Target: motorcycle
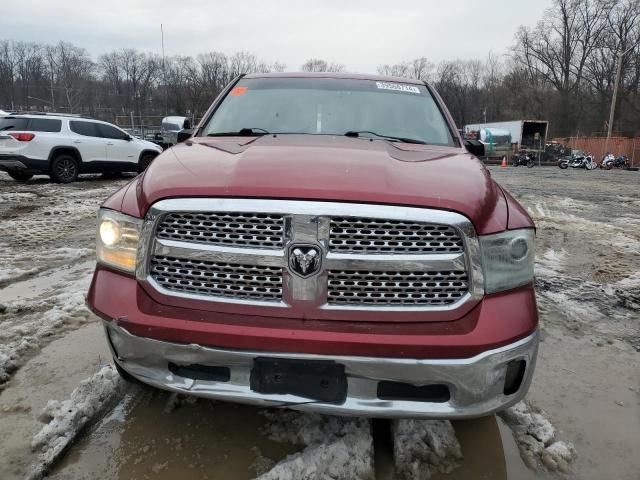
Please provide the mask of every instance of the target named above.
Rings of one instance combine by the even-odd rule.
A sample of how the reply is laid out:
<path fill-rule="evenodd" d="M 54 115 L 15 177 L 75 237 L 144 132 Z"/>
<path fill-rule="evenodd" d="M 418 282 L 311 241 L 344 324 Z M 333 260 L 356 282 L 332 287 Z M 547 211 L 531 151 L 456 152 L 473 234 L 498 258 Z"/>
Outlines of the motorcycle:
<path fill-rule="evenodd" d="M 597 163 L 593 159 L 592 155 L 581 152 L 575 152 L 569 157 L 564 157 L 558 160 L 558 164 L 559 168 L 563 169 L 572 168 L 584 168 L 588 170 L 593 170 L 597 168 Z"/>
<path fill-rule="evenodd" d="M 601 160 L 600 167 L 604 169 L 609 170 L 613 168 L 618 168 L 629 169 L 630 166 L 627 157 L 623 155 L 616 157 L 612 154 L 608 154 Z"/>
<path fill-rule="evenodd" d="M 512 166 L 516 167 L 521 166 L 525 166 L 531 169 L 535 164 L 535 155 L 531 153 L 521 152 L 516 154 L 511 157 L 511 162 Z"/>

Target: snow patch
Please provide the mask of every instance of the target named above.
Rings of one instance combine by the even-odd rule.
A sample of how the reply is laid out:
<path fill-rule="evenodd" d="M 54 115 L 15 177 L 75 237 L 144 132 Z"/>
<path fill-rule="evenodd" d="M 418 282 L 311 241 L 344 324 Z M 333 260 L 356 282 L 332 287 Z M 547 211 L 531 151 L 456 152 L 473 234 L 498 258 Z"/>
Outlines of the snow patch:
<path fill-rule="evenodd" d="M 62 401 L 50 400 L 44 408 L 39 418 L 47 424 L 32 439 L 32 448 L 37 456 L 37 462 L 32 466 L 29 478 L 41 478 L 66 449 L 81 431 L 85 427 L 112 406 L 124 389 L 118 372 L 108 364 L 91 377 L 81 382 L 71 394 L 69 399 Z"/>
<path fill-rule="evenodd" d="M 373 455 L 373 443 L 369 423 L 366 419 L 337 417 L 311 413 L 302 413 L 293 411 L 267 410 L 262 413 L 269 419 L 265 432 L 269 438 L 275 441 L 306 445 L 305 450 L 288 456 L 277 464 L 269 471 L 260 476 L 257 480 L 310 480 L 314 479 L 331 480 L 374 480 Z"/>
<path fill-rule="evenodd" d="M 428 480 L 434 472 L 449 473 L 458 466 L 463 457 L 461 448 L 452 425 L 449 421 L 437 420 L 418 420 L 403 419 L 392 422 L 392 428 L 394 451 L 394 459 L 398 478 L 417 480 Z"/>
<path fill-rule="evenodd" d="M 83 325 L 90 321 L 93 317 L 85 304 L 85 294 L 92 275 L 88 273 L 85 277 L 65 285 L 65 292 L 41 297 L 36 302 L 13 301 L 3 306 L 4 313 L 2 321 L 3 327 L 0 331 L 0 389 L 9 379 L 11 375 L 22 363 L 25 356 L 41 347 L 52 339 L 69 329 Z"/>
<path fill-rule="evenodd" d="M 548 419 L 545 412 L 532 406 L 529 402 L 522 401 L 500 413 L 500 415 L 513 432 L 522 457 L 526 465 L 535 470 L 542 466 L 551 471 L 567 472 L 570 464 L 577 456 L 575 449 L 572 444 L 557 439 L 557 430 Z"/>
<path fill-rule="evenodd" d="M 542 255 L 538 255 L 536 259 L 535 271 L 536 275 L 549 276 L 553 276 L 563 271 L 566 263 L 567 253 L 565 250 L 560 251 L 556 251 L 552 249 L 547 249 Z"/>
<path fill-rule="evenodd" d="M 348 437 L 341 438 L 332 438 L 324 443 L 316 443 L 309 446 L 300 453 L 290 455 L 276 465 L 268 472 L 260 476 L 257 480 L 357 480 L 374 479 L 374 473 L 371 460 L 372 454 L 371 441 L 361 437 Z"/>
<path fill-rule="evenodd" d="M 0 252 L 0 264 L 5 268 L 0 268 L 0 288 L 9 284 L 68 263 L 71 261 L 79 261 L 93 256 L 95 251 L 88 248 L 61 248 L 45 251 L 41 251 L 36 254 L 32 251 L 26 253 L 18 251 L 13 253 L 8 247 L 4 247 Z"/>

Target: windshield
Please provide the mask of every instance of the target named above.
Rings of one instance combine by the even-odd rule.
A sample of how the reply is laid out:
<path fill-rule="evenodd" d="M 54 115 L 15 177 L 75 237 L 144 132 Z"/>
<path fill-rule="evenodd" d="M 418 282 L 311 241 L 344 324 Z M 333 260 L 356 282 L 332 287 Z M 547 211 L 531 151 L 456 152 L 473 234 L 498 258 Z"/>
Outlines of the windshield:
<path fill-rule="evenodd" d="M 242 79 L 228 94 L 203 130 L 203 135 L 217 135 L 243 131 L 258 134 L 290 134 L 343 135 L 348 132 L 353 136 L 362 136 L 376 138 L 380 136 L 415 140 L 420 143 L 444 145 L 455 145 L 446 121 L 426 85 L 385 82 L 370 80 L 322 78 L 259 78 L 255 79 Z"/>
<path fill-rule="evenodd" d="M 166 122 L 162 122 L 161 126 L 161 130 L 166 131 L 179 131 L 182 129 L 181 128 L 178 124 Z"/>

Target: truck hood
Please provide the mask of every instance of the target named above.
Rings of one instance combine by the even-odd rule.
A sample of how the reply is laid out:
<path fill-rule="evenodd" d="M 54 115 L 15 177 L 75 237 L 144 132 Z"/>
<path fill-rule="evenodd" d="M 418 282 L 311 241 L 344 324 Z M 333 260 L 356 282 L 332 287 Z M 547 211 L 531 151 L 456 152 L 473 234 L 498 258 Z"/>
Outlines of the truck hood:
<path fill-rule="evenodd" d="M 458 212 L 469 218 L 480 235 L 507 229 L 507 205 L 504 195 L 481 162 L 461 148 L 393 143 L 382 140 L 316 135 L 280 135 L 251 138 L 241 137 L 207 138 L 199 137 L 174 147 L 157 157 L 136 188 L 136 212 L 125 212 L 143 217 L 150 205 L 161 199 L 181 197 L 225 197 L 339 201 L 401 205 L 433 208 Z"/>

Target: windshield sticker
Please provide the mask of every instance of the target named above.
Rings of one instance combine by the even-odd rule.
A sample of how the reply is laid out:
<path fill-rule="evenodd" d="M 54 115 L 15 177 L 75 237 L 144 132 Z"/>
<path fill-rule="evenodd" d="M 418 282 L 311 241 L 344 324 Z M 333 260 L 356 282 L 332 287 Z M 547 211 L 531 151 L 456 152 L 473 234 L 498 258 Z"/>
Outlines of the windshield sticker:
<path fill-rule="evenodd" d="M 400 84 L 387 82 L 383 82 L 377 81 L 376 85 L 378 89 L 390 90 L 411 93 L 420 94 L 420 91 L 418 87 L 410 85 Z"/>
<path fill-rule="evenodd" d="M 230 95 L 231 96 L 240 96 L 244 95 L 248 90 L 248 87 L 244 86 L 236 86 L 231 90 Z"/>

